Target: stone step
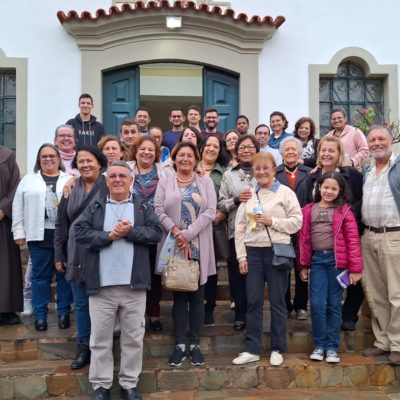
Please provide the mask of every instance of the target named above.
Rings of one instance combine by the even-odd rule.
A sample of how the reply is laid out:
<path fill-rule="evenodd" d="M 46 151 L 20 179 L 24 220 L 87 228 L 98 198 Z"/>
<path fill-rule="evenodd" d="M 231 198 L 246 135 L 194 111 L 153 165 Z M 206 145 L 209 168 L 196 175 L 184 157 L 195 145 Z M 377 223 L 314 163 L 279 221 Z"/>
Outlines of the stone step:
<path fill-rule="evenodd" d="M 196 398 L 218 399 L 227 397 L 213 397 L 211 393 L 230 391 L 255 389 L 272 393 L 269 389 L 314 389 L 321 390 L 334 387 L 365 391 L 367 386 L 371 387 L 374 391 L 385 386 L 388 392 L 400 391 L 399 382 L 400 367 L 389 364 L 386 356 L 373 359 L 364 357 L 358 353 L 341 353 L 341 363 L 333 365 L 322 362 L 313 362 L 308 359 L 308 354 L 286 354 L 281 367 L 271 367 L 265 355 L 259 362 L 240 366 L 231 365 L 233 354 L 208 355 L 204 367 L 192 367 L 187 359 L 180 368 L 170 368 L 165 359 L 144 359 L 144 364 L 139 383 L 139 390 L 143 393 L 159 393 L 159 396 L 150 396 L 147 398 L 160 398 L 167 399 L 173 397 L 163 397 L 164 392 L 173 391 L 196 391 L 202 395 Z M 42 361 L 29 361 L 0 364 L 0 399 L 5 400 L 16 398 L 32 398 L 52 396 L 86 396 L 90 394 L 87 368 L 77 371 L 70 371 L 68 362 L 64 360 Z M 375 398 L 358 394 L 357 399 Z M 118 393 L 117 379 L 114 378 L 115 393 Z M 176 396 L 174 400 L 195 398 Z M 290 393 L 278 391 L 277 394 Z M 327 398 L 341 398 L 339 397 L 323 397 Z M 278 397 L 284 399 L 292 397 Z"/>
<path fill-rule="evenodd" d="M 57 318 L 54 312 L 50 312 L 48 318 L 49 329 L 45 332 L 37 332 L 33 327 L 34 317 L 22 318 L 23 324 L 12 326 L 1 326 L 0 331 L 0 361 L 7 362 L 30 360 L 45 360 L 64 359 L 69 360 L 74 357 L 76 346 L 74 313 L 71 314 L 72 328 L 65 330 L 59 330 L 57 324 Z M 204 354 L 219 354 L 230 353 L 234 354 L 243 351 L 245 334 L 234 331 L 232 327 L 234 320 L 234 312 L 229 309 L 229 302 L 220 302 L 214 312 L 216 325 L 211 327 L 204 327 L 200 345 Z M 145 357 L 162 357 L 166 358 L 173 352 L 174 344 L 173 328 L 171 317 L 171 303 L 163 302 L 161 306 L 161 320 L 164 326 L 164 330 L 158 334 L 147 330 L 144 341 L 144 351 Z M 287 340 L 289 353 L 305 353 L 312 350 L 311 325 L 310 319 L 303 321 L 298 321 L 293 316 L 287 320 Z M 360 351 L 374 343 L 370 325 L 370 320 L 362 315 L 357 325 L 357 330 L 353 332 L 341 332 L 341 351 Z M 268 348 L 270 333 L 270 314 L 268 308 L 268 301 L 264 308 L 264 325 L 263 346 L 266 352 Z M 119 354 L 119 341 L 116 337 L 115 344 L 115 354 Z"/>

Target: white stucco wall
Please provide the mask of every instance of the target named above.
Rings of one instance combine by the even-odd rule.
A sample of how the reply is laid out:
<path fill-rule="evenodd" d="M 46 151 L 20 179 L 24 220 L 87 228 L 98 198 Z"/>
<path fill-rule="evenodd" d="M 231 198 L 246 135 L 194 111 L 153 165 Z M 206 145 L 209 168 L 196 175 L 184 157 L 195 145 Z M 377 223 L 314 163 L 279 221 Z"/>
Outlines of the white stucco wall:
<path fill-rule="evenodd" d="M 327 64 L 335 53 L 345 47 L 358 46 L 371 53 L 379 64 L 399 64 L 400 58 L 397 42 L 400 32 L 398 17 L 400 13 L 400 0 L 362 0 L 337 0 L 333 3 L 327 0 L 231 0 L 231 4 L 236 13 L 243 12 L 249 15 L 285 16 L 286 21 L 271 40 L 267 41 L 259 59 L 260 81 L 259 121 L 250 121 L 253 128 L 257 122 L 268 122 L 268 115 L 274 110 L 281 110 L 288 116 L 291 130 L 297 118 L 308 114 L 308 64 Z M 41 143 L 53 140 L 54 127 L 78 113 L 77 98 L 85 88 L 81 83 L 81 63 L 80 52 L 73 39 L 63 29 L 56 16 L 58 10 L 94 11 L 100 8 L 109 8 L 112 0 L 20 0 L 16 2 L 3 0 L 0 4 L 0 47 L 8 57 L 24 57 L 28 59 L 28 109 L 27 122 L 28 172 L 32 168 L 37 149 Z"/>
<path fill-rule="evenodd" d="M 27 158 L 28 171 L 32 170 L 36 156 L 37 150 L 43 142 L 52 142 L 54 137 L 54 128 L 68 119 L 76 115 L 79 110 L 77 106 L 79 94 L 81 93 L 81 59 L 80 52 L 73 38 L 67 34 L 58 20 L 56 14 L 58 10 L 88 10 L 92 12 L 101 7 L 109 7 L 111 1 L 103 0 L 42 0 L 38 2 L 29 0 L 0 1 L 0 47 L 7 57 L 23 57 L 28 59 L 28 80 L 27 129 Z"/>
<path fill-rule="evenodd" d="M 268 123 L 270 111 L 277 110 L 284 111 L 290 123 L 289 130 L 293 128 L 296 120 L 303 115 L 308 115 L 308 64 L 328 64 L 335 53 L 344 48 L 357 46 L 365 49 L 374 56 L 378 64 L 400 64 L 400 50 L 398 49 L 400 4 L 399 0 L 362 0 L 337 0 L 333 2 L 326 0 L 231 0 L 232 8 L 237 12 L 243 12 L 248 15 L 273 16 L 283 15 L 286 19 L 273 38 L 265 44 L 264 49 L 259 61 L 260 73 L 260 93 L 259 114 L 260 122 Z"/>

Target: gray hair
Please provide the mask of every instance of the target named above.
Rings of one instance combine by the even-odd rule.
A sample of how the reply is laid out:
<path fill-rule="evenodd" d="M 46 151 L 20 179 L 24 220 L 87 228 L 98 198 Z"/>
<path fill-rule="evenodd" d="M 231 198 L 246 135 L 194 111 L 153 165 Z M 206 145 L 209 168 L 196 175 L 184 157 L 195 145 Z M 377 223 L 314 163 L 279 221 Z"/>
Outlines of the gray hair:
<path fill-rule="evenodd" d="M 393 139 L 393 135 L 390 129 L 382 125 L 373 125 L 368 129 L 367 134 L 367 138 L 371 132 L 375 130 L 380 130 L 385 132 L 392 141 Z"/>
<path fill-rule="evenodd" d="M 74 135 L 75 140 L 76 139 L 75 134 L 75 130 L 73 126 L 69 124 L 64 124 L 57 126 L 55 130 L 55 137 L 54 139 L 56 140 L 58 136 L 58 130 L 62 128 L 67 128 L 71 129 Z"/>
<path fill-rule="evenodd" d="M 303 146 L 300 140 L 292 136 L 291 136 L 289 137 L 284 138 L 280 144 L 279 149 L 280 154 L 283 155 L 283 151 L 284 145 L 288 142 L 294 142 L 301 156 L 303 150 Z"/>
<path fill-rule="evenodd" d="M 133 178 L 134 177 L 134 173 L 133 171 L 127 162 L 122 160 L 117 160 L 115 161 L 114 161 L 108 166 L 107 171 L 107 175 L 108 173 L 108 168 L 116 166 L 126 168 L 128 171 L 128 175 Z"/>

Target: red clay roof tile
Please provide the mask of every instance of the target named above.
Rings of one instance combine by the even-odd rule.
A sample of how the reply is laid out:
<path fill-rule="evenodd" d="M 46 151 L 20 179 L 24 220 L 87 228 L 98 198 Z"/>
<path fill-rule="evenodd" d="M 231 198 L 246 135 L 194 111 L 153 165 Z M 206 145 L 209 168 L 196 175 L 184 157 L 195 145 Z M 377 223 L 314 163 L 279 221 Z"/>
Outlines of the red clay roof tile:
<path fill-rule="evenodd" d="M 132 13 L 145 12 L 151 9 L 166 9 L 171 10 L 180 9 L 184 12 L 188 10 L 192 10 L 199 13 L 206 13 L 210 15 L 217 15 L 224 18 L 231 18 L 234 22 L 243 23 L 250 25 L 262 25 L 267 24 L 276 28 L 280 27 L 285 21 L 284 16 L 279 16 L 274 19 L 269 16 L 262 17 L 258 16 L 249 17 L 245 14 L 241 13 L 235 18 L 235 12 L 231 9 L 222 10 L 220 6 L 211 6 L 204 4 L 198 5 L 192 1 L 185 2 L 181 1 L 175 1 L 171 6 L 167 0 L 160 1 L 150 1 L 146 4 L 141 1 L 132 4 L 126 3 L 119 7 L 115 6 L 110 7 L 108 11 L 101 9 L 97 10 L 94 17 L 89 11 L 83 11 L 80 15 L 74 10 L 68 11 L 67 14 L 62 11 L 57 11 L 57 16 L 61 24 L 74 20 L 80 22 L 87 21 L 94 22 L 101 18 L 109 18 L 115 15 L 121 15 L 125 13 Z"/>

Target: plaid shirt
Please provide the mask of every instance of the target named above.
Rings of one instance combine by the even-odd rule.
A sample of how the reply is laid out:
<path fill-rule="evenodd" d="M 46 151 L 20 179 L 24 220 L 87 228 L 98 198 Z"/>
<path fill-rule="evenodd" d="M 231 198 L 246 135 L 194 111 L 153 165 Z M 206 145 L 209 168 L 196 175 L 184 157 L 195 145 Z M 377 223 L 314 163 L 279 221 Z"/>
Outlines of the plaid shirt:
<path fill-rule="evenodd" d="M 377 228 L 382 227 L 395 227 L 400 226 L 400 217 L 389 184 L 388 177 L 389 169 L 396 159 L 396 156 L 393 152 L 388 163 L 378 176 L 376 174 L 376 168 L 374 160 L 371 169 L 367 173 L 363 188 L 362 215 L 362 220 L 365 225 Z"/>

